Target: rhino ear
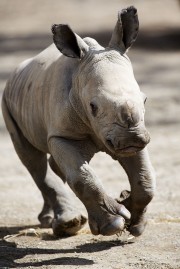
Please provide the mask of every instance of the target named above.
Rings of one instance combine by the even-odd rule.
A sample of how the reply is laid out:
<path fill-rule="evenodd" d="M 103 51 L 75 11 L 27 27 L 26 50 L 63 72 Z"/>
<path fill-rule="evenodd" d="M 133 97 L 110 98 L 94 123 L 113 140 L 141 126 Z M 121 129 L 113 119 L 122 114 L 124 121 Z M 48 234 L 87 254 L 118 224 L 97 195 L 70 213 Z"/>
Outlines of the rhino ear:
<path fill-rule="evenodd" d="M 53 39 L 56 46 L 61 52 L 63 54 L 68 57 L 77 58 L 81 59 L 89 49 L 88 45 L 77 35 L 74 33 L 68 25 L 60 24 L 54 24 L 52 27 Z"/>
<path fill-rule="evenodd" d="M 111 39 L 109 43 L 109 47 L 112 48 L 119 50 L 123 53 L 125 53 L 135 41 L 136 40 L 139 28 L 139 23 L 138 19 L 137 10 L 135 7 L 131 6 L 129 7 L 121 10 L 118 14 L 118 20 L 114 29 Z"/>

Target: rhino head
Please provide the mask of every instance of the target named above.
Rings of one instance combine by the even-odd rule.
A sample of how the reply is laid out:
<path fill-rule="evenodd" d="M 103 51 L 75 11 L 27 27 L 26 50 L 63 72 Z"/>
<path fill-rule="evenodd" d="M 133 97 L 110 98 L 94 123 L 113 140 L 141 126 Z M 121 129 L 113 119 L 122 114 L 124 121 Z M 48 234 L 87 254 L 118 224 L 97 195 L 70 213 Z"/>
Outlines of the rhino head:
<path fill-rule="evenodd" d="M 129 7 L 118 13 L 118 19 L 111 37 L 108 47 L 106 48 L 101 47 L 94 39 L 88 38 L 82 39 L 71 30 L 68 25 L 53 25 L 52 30 L 54 37 L 54 42 L 58 49 L 66 56 L 79 59 L 78 64 L 73 79 L 73 83 L 70 97 L 73 107 L 86 124 L 91 127 L 95 135 L 103 144 L 107 150 L 116 156 L 128 156 L 133 155 L 144 148 L 150 140 L 149 135 L 145 127 L 144 120 L 144 104 L 146 99 L 145 95 L 141 92 L 137 83 L 134 77 L 132 66 L 130 61 L 126 53 L 137 37 L 139 25 L 137 11 L 134 7 Z"/>

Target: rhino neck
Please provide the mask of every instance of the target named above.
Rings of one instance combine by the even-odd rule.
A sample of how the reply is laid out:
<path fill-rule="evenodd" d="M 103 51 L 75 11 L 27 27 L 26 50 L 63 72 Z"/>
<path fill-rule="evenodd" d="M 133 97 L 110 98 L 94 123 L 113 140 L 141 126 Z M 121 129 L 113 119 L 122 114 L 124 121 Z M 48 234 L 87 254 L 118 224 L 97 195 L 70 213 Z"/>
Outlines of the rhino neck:
<path fill-rule="evenodd" d="M 75 111 L 79 117 L 83 122 L 83 123 L 91 129 L 91 125 L 88 119 L 85 111 L 81 101 L 79 97 L 77 90 L 76 92 L 72 87 L 69 94 L 69 99 L 72 106 Z"/>

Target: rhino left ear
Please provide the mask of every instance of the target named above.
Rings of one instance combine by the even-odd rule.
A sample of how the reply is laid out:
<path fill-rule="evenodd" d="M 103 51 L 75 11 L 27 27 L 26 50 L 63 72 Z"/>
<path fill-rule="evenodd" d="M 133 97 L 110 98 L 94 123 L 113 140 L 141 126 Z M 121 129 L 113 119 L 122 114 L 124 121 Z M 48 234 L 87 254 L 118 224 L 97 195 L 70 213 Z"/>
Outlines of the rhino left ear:
<path fill-rule="evenodd" d="M 118 20 L 114 29 L 111 39 L 109 43 L 109 47 L 112 48 L 116 49 L 121 51 L 121 53 L 125 53 L 131 46 L 135 41 L 136 40 L 139 29 L 139 22 L 136 8 L 132 6 L 129 7 L 121 10 L 118 14 Z"/>
<path fill-rule="evenodd" d="M 89 49 L 88 45 L 76 34 L 74 33 L 68 25 L 60 24 L 54 24 L 52 27 L 53 39 L 56 46 L 61 52 L 63 54 L 68 57 L 77 58 L 81 59 Z"/>

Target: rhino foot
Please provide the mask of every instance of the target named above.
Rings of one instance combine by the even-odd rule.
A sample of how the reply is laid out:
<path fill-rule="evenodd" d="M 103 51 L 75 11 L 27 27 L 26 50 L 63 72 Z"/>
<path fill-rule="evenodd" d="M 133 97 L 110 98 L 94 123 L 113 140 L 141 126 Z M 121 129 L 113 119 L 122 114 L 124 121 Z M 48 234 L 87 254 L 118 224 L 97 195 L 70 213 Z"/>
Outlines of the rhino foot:
<path fill-rule="evenodd" d="M 146 218 L 143 216 L 142 218 L 142 215 L 140 220 L 135 222 L 134 224 L 133 221 L 131 223 L 129 227 L 128 226 L 128 230 L 130 233 L 131 234 L 136 237 L 140 236 L 143 233 L 146 226 L 147 222 Z"/>
<path fill-rule="evenodd" d="M 69 205 L 67 204 L 68 209 L 67 209 L 62 212 L 62 209 L 55 209 L 60 212 L 62 213 L 60 213 L 54 212 L 51 207 L 45 201 L 45 203 L 41 212 L 38 217 L 39 220 L 42 228 L 52 228 L 55 235 L 59 237 L 60 236 L 69 235 L 73 235 L 75 234 L 83 227 L 87 220 L 87 218 L 81 214 Z"/>
<path fill-rule="evenodd" d="M 141 235 L 143 233 L 147 223 L 146 214 L 145 216 L 146 211 L 146 207 L 142 209 L 140 209 L 136 206 L 135 202 L 133 205 L 131 197 L 131 192 L 126 190 L 123 190 L 120 195 L 120 198 L 116 199 L 117 202 L 123 204 L 131 213 L 131 217 L 130 221 L 127 221 L 126 226 L 127 226 L 127 230 L 134 236 L 137 237 Z"/>
<path fill-rule="evenodd" d="M 110 197 L 106 196 L 100 204 L 100 207 L 96 205 L 96 206 L 93 207 L 93 210 L 91 206 L 91 210 L 88 210 L 89 214 L 89 224 L 91 231 L 94 235 L 96 235 L 100 234 L 108 236 L 119 233 L 120 232 L 124 230 L 125 220 L 130 218 L 130 214 L 128 210 L 122 205 L 118 204 L 115 200 Z"/>
<path fill-rule="evenodd" d="M 64 214 L 58 215 L 53 219 L 52 223 L 52 227 L 54 235 L 58 237 L 71 235 L 75 235 L 85 224 L 87 220 L 88 219 L 84 216 L 80 214 L 71 212 L 65 212 Z"/>

